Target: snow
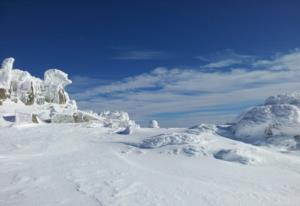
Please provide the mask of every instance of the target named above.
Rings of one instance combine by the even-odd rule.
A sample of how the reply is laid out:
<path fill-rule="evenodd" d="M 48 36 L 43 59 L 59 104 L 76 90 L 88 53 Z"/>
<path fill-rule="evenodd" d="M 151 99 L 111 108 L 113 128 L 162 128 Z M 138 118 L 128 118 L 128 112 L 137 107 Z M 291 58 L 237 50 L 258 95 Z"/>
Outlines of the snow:
<path fill-rule="evenodd" d="M 151 121 L 148 128 L 142 128 L 134 121 L 130 119 L 128 113 L 120 111 L 105 111 L 99 114 L 92 111 L 79 111 L 75 100 L 71 100 L 64 87 L 72 82 L 66 73 L 56 69 L 46 70 L 43 80 L 32 76 L 27 72 L 13 68 L 14 58 L 8 58 L 3 61 L 0 71 L 0 204 L 5 206 L 60 205 L 114 206 L 127 205 L 133 206 L 148 205 L 205 205 L 250 205 L 298 205 L 300 198 L 300 93 L 285 94 L 269 97 L 264 104 L 253 107 L 239 117 L 235 123 L 221 125 L 201 124 L 188 128 L 160 128 L 156 120 Z"/>
<path fill-rule="evenodd" d="M 68 79 L 68 74 L 65 73 L 57 69 L 50 69 L 45 72 L 44 77 L 45 84 L 51 85 L 55 85 L 59 87 L 63 87 L 67 86 L 67 85 L 72 83 L 72 81 Z"/>
<path fill-rule="evenodd" d="M 294 138 L 295 136 L 300 134 L 300 93 L 293 93 L 289 94 L 283 94 L 276 96 L 269 97 L 265 102 L 264 105 L 259 105 L 252 108 L 240 117 L 237 122 L 232 128 L 234 133 L 235 138 L 251 143 L 255 144 L 259 144 L 270 143 L 275 144 L 279 146 L 285 146 L 290 148 L 288 149 L 294 149 L 297 147 Z"/>
<path fill-rule="evenodd" d="M 118 134 L 131 135 L 133 132 L 134 128 L 132 126 L 128 126 L 123 130 L 118 132 Z"/>
<path fill-rule="evenodd" d="M 155 120 L 151 120 L 149 123 L 149 128 L 159 128 L 159 125 L 157 121 Z"/>
<path fill-rule="evenodd" d="M 139 127 L 133 120 L 130 120 L 128 113 L 119 111 L 115 112 L 107 111 L 97 114 L 93 112 L 82 111 L 77 108 L 76 101 L 70 99 L 68 94 L 64 89 L 67 85 L 72 83 L 67 74 L 60 70 L 56 69 L 50 69 L 45 72 L 43 80 L 32 76 L 29 72 L 13 68 L 14 58 L 8 58 L 3 61 L 0 71 L 0 118 L 1 116 L 0 127 L 13 124 L 30 123 L 34 120 L 39 123 L 47 122 L 48 123 L 75 123 L 88 122 L 104 126 L 113 128 L 117 130 L 123 129 L 130 126 Z M 16 121 L 6 121 L 4 116 L 14 116 Z"/>
<path fill-rule="evenodd" d="M 1 128 L 0 144 L 0 205 L 10 206 L 45 205 L 85 205 L 89 206 L 108 205 L 175 205 L 258 205 L 297 205 L 300 200 L 300 162 L 298 153 L 282 153 L 272 148 L 254 146 L 219 136 L 212 132 L 207 132 L 196 138 L 194 134 L 188 137 L 189 129 L 154 129 L 141 128 L 125 138 L 121 135 L 114 133 L 112 129 L 100 127 L 88 127 L 84 124 L 48 124 L 29 127 L 7 127 Z M 174 139 L 181 139 L 185 141 L 170 141 L 173 147 L 193 145 L 198 148 L 207 144 L 205 148 L 213 153 L 208 155 L 189 156 L 185 153 L 171 153 L 163 152 L 168 148 L 168 144 L 159 144 L 148 149 L 139 147 L 142 142 L 150 137 L 156 137 L 162 134 L 175 134 Z"/>
<path fill-rule="evenodd" d="M 8 58 L 3 61 L 0 71 L 0 89 L 5 89 L 7 95 L 11 100 L 16 101 L 21 101 L 25 104 L 31 105 L 35 103 L 40 104 L 44 104 L 45 101 L 60 104 L 67 104 L 69 100 L 68 94 L 64 91 L 64 87 L 71 83 L 71 79 L 70 81 L 67 74 L 57 69 L 50 69 L 45 72 L 44 76 L 44 80 L 33 76 L 28 72 L 13 68 L 14 58 Z"/>
<path fill-rule="evenodd" d="M 11 80 L 12 76 L 12 68 L 14 60 L 14 58 L 6 58 L 2 63 L 0 71 L 0 88 L 9 89 L 9 84 Z"/>

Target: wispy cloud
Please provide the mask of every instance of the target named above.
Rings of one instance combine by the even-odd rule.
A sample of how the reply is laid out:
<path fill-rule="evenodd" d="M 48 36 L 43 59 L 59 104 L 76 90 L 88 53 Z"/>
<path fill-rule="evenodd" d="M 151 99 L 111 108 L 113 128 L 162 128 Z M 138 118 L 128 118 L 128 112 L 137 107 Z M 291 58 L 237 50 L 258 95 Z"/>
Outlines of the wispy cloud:
<path fill-rule="evenodd" d="M 196 56 L 196 59 L 200 60 L 203 62 L 209 62 L 201 67 L 204 68 L 208 68 L 213 69 L 224 68 L 237 65 L 241 65 L 242 64 L 251 62 L 255 60 L 255 57 L 250 55 L 246 55 L 238 54 L 232 50 L 228 50 L 230 49 L 226 50 L 212 54 L 208 56 Z"/>
<path fill-rule="evenodd" d="M 112 58 L 114 59 L 123 60 L 146 60 L 157 59 L 161 59 L 168 58 L 169 56 L 169 54 L 165 52 L 161 51 L 153 50 L 128 50 L 126 51 L 118 51 L 116 55 Z"/>
<path fill-rule="evenodd" d="M 212 62 L 203 66 L 205 68 L 221 68 L 228 67 L 234 65 L 239 64 L 243 61 L 236 59 L 223 59 L 225 60 L 215 61 L 217 62 Z"/>
<path fill-rule="evenodd" d="M 155 69 L 151 72 L 124 79 L 107 85 L 95 86 L 81 92 L 72 94 L 77 99 L 80 106 L 100 111 L 105 109 L 116 110 L 123 110 L 127 111 L 136 119 L 142 121 L 146 121 L 152 118 L 156 118 L 162 121 L 164 125 L 187 126 L 198 123 L 201 121 L 208 122 L 230 121 L 237 112 L 243 109 L 260 102 L 270 95 L 274 95 L 278 93 L 295 91 L 300 90 L 300 66 L 300 51 L 296 50 L 289 53 L 274 56 L 267 59 L 257 58 L 251 60 L 244 58 L 241 62 L 242 67 L 220 70 L 209 71 L 205 70 L 173 68 L 174 69 L 162 68 Z"/>

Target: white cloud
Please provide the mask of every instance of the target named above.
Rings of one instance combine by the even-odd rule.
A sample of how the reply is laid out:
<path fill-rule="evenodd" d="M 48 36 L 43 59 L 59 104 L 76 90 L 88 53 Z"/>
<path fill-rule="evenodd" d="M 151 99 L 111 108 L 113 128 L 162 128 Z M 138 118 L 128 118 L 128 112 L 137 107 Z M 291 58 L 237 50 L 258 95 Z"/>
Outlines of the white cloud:
<path fill-rule="evenodd" d="M 236 59 L 223 59 L 225 60 L 215 61 L 217 62 L 212 62 L 203 66 L 205 68 L 219 68 L 228 67 L 234 65 L 239 64 L 243 61 Z"/>
<path fill-rule="evenodd" d="M 290 53 L 273 57 L 269 59 L 261 59 L 250 63 L 243 68 L 235 69 L 228 71 L 219 70 L 211 72 L 200 70 L 190 70 L 177 68 L 173 69 L 159 68 L 149 73 L 139 75 L 116 82 L 109 85 L 97 86 L 83 92 L 75 93 L 72 95 L 79 100 L 79 105 L 99 111 L 106 109 L 119 110 L 124 110 L 129 112 L 136 120 L 147 120 L 156 115 L 166 125 L 176 124 L 176 126 L 187 126 L 198 123 L 196 120 L 202 121 L 206 120 L 210 122 L 232 118 L 235 113 L 238 110 L 260 102 L 267 97 L 279 93 L 295 91 L 300 91 L 300 84 L 299 80 L 300 76 L 300 52 L 297 50 Z M 161 113 L 170 113 L 162 116 Z M 273 67 L 285 69 L 274 69 Z M 213 110 L 218 107 L 222 109 Z"/>
<path fill-rule="evenodd" d="M 235 53 L 233 50 L 227 49 L 228 50 L 221 51 L 210 55 L 205 57 L 203 56 L 198 56 L 195 58 L 203 62 L 209 62 L 201 67 L 203 68 L 216 69 L 220 68 L 224 68 L 236 65 L 244 64 L 245 63 L 249 64 L 251 62 L 255 60 L 255 57 L 250 55 L 244 55 Z"/>
<path fill-rule="evenodd" d="M 291 52 L 288 54 L 282 55 L 278 55 L 274 57 L 269 60 L 261 60 L 254 63 L 254 66 L 259 67 L 267 67 L 271 70 L 300 70 L 300 51 L 299 49 L 295 49 L 295 50 Z"/>

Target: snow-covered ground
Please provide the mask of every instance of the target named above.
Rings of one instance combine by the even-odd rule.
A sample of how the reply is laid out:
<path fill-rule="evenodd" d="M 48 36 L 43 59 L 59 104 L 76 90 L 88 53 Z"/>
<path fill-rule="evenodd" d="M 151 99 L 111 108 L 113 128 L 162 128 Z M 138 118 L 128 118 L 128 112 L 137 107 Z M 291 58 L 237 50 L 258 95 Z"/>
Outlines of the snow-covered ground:
<path fill-rule="evenodd" d="M 62 205 L 73 206 L 122 206 L 147 206 L 224 205 L 260 205 L 297 206 L 300 202 L 300 93 L 284 94 L 268 98 L 263 105 L 255 106 L 240 116 L 234 123 L 227 125 L 197 125 L 191 128 L 159 128 L 159 123 L 155 120 L 150 121 L 149 128 L 142 128 L 132 120 L 126 112 L 115 112 L 105 111 L 99 114 L 89 111 L 82 111 L 77 108 L 76 101 L 70 99 L 64 87 L 71 82 L 66 73 L 56 69 L 46 70 L 44 79 L 33 77 L 27 72 L 13 68 L 14 58 L 8 58 L 3 61 L 0 71 L 0 206 L 58 206 Z"/>
<path fill-rule="evenodd" d="M 255 146 L 223 137 L 217 134 L 219 129 L 213 126 L 203 125 L 189 129 L 135 128 L 131 135 L 123 135 L 115 133 L 112 128 L 106 128 L 90 123 L 69 124 L 34 124 L 5 127 L 0 128 L 0 205 L 6 206 L 61 205 L 79 206 L 120 205 L 163 205 L 261 205 L 299 205 L 300 199 L 300 160 L 298 151 L 286 151 L 277 147 Z"/>

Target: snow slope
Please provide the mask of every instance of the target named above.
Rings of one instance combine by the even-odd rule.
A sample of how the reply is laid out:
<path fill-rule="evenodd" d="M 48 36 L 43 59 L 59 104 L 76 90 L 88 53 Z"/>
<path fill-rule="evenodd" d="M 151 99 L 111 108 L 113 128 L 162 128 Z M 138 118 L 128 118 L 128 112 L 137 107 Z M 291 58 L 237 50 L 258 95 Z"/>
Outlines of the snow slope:
<path fill-rule="evenodd" d="M 298 205 L 300 198 L 300 161 L 298 152 L 281 153 L 277 148 L 261 147 L 251 145 L 219 136 L 216 126 L 202 125 L 189 129 L 165 129 L 135 128 L 132 135 L 119 135 L 109 128 L 104 128 L 100 126 L 91 126 L 91 122 L 79 124 L 57 124 L 2 127 L 0 135 L 0 205 L 9 206 L 56 205 L 89 206 L 110 205 L 138 205 L 231 205 Z"/>

